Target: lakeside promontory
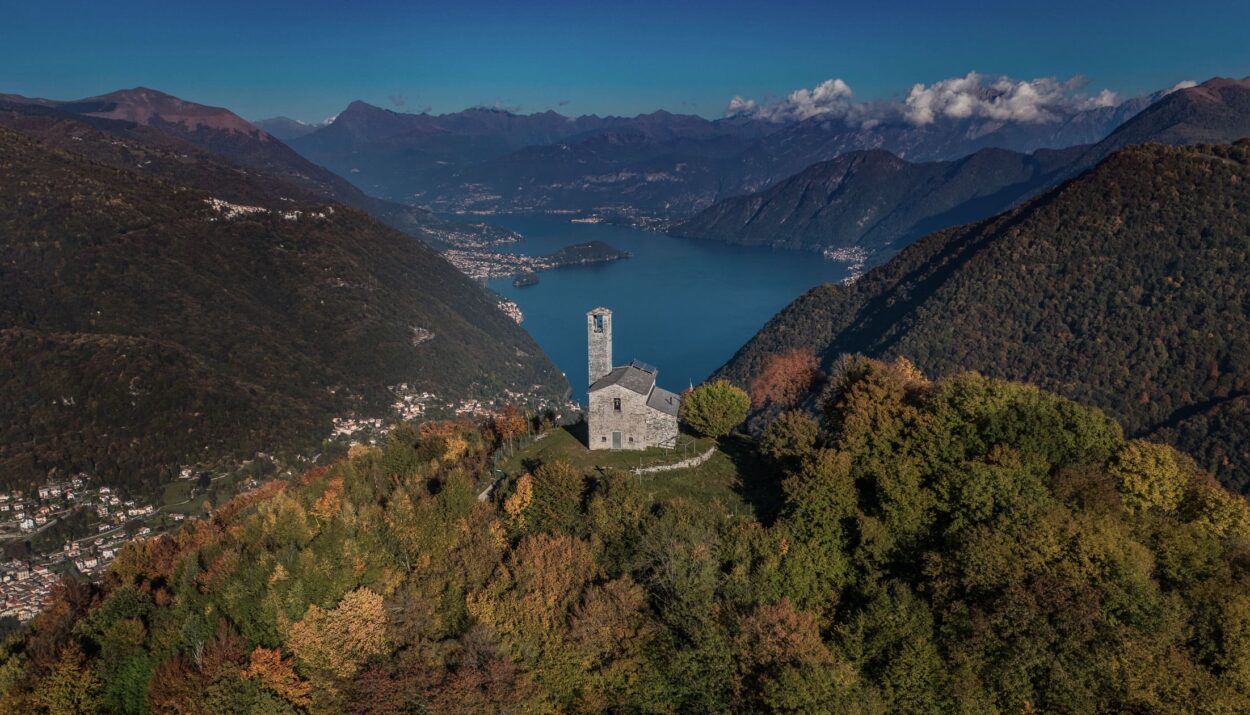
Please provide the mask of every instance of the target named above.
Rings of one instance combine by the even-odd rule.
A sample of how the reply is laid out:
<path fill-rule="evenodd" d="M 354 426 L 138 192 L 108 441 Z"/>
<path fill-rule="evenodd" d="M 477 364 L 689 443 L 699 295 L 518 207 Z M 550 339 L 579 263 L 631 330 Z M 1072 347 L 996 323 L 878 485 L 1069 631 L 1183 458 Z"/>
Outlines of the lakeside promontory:
<path fill-rule="evenodd" d="M 448 261 L 470 277 L 481 280 L 492 278 L 534 273 L 565 267 L 610 262 L 630 257 L 628 252 L 619 250 L 602 241 L 593 240 L 570 245 L 544 256 L 537 256 L 488 250 L 449 249 L 443 252 Z"/>

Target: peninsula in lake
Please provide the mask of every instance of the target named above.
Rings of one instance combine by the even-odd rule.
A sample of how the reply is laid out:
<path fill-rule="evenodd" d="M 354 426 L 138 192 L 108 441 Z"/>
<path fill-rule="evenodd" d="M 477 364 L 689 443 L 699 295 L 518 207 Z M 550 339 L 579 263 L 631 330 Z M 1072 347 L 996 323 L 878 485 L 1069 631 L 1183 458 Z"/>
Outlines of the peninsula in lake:
<path fill-rule="evenodd" d="M 629 253 L 614 248 L 603 241 L 592 240 L 567 246 L 547 255 L 537 256 L 493 250 L 489 248 L 467 249 L 460 248 L 444 250 L 443 254 L 451 263 L 467 275 L 476 279 L 484 279 L 515 276 L 535 276 L 537 272 L 572 266 L 581 266 L 611 262 L 630 257 Z"/>

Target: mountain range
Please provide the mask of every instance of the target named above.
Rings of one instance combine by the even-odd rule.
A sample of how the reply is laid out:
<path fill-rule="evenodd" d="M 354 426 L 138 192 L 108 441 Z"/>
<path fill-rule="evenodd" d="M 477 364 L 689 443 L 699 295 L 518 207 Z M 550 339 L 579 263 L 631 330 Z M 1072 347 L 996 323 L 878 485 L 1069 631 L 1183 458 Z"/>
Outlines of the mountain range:
<path fill-rule="evenodd" d="M 155 485 L 177 465 L 251 458 L 258 450 L 290 456 L 317 447 L 331 430 L 331 417 L 387 416 L 402 384 L 407 394 L 435 393 L 441 403 L 514 394 L 518 400 L 559 401 L 568 385 L 530 337 L 486 293 L 425 245 L 334 199 L 336 189 L 351 197 L 359 192 L 302 159 L 263 132 L 219 114 L 174 113 L 163 95 L 130 105 L 111 98 L 71 104 L 12 101 L 0 103 L 0 284 L 0 393 L 7 408 L 0 429 L 0 472 L 5 486 L 27 487 L 54 471 L 87 471 L 116 486 Z"/>
<path fill-rule="evenodd" d="M 713 120 L 661 111 L 632 117 L 564 116 L 554 112 L 526 115 L 493 109 L 473 109 L 441 115 L 399 113 L 355 101 L 328 126 L 291 139 L 293 149 L 346 177 L 370 194 L 443 211 L 488 212 L 580 211 L 631 217 L 686 217 L 720 199 L 763 189 L 814 164 L 852 151 L 883 150 L 910 161 L 952 160 L 989 147 L 1025 152 L 1095 142 L 1159 97 L 1160 93 L 1112 106 L 1073 110 L 1049 122 L 1021 122 L 944 116 L 920 126 L 900 117 L 870 122 L 820 115 L 797 121 L 779 121 L 742 115 Z"/>
<path fill-rule="evenodd" d="M 759 192 L 721 201 L 668 229 L 673 235 L 792 249 L 819 250 L 857 247 L 869 254 L 887 254 L 934 230 L 987 218 L 1093 166 L 1120 147 L 1149 142 L 1180 144 L 1211 142 L 1225 143 L 1250 135 L 1250 80 L 1213 79 L 1201 85 L 1169 93 L 1128 119 L 1099 142 L 1057 150 L 1039 150 L 1029 154 L 998 148 L 981 150 L 969 156 L 949 161 L 914 163 L 882 150 L 853 151 L 814 165 Z"/>
<path fill-rule="evenodd" d="M 1250 486 L 1250 290 L 1245 280 L 1250 268 L 1250 140 L 1231 145 L 1133 146 L 1120 149 L 1085 174 L 993 218 L 931 234 L 850 285 L 827 285 L 810 290 L 774 317 L 717 374 L 748 384 L 769 356 L 797 349 L 814 351 L 827 369 L 836 370 L 841 355 L 905 356 L 928 374 L 942 375 L 970 368 L 994 377 L 1027 381 L 1110 411 L 1130 433 L 1165 440 L 1193 455 L 1233 490 L 1246 491 Z M 1221 83 L 1215 89 L 1157 108 L 1152 114 L 1163 125 L 1176 127 L 1175 116 L 1194 117 L 1195 100 L 1225 107 L 1216 95 L 1245 96 L 1237 83 Z M 1190 136 L 1177 127 L 1174 140 Z"/>

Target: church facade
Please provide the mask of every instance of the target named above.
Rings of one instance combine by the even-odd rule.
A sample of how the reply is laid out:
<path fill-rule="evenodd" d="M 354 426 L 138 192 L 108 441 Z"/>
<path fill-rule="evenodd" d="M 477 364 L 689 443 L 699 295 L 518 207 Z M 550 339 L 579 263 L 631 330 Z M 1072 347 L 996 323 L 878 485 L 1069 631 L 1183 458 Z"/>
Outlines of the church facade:
<path fill-rule="evenodd" d="M 612 366 L 612 312 L 605 308 L 595 308 L 587 313 L 589 401 L 587 416 L 589 449 L 640 450 L 652 447 L 675 446 L 678 435 L 678 414 L 682 397 L 656 385 L 658 369 L 636 360 L 621 366 Z"/>

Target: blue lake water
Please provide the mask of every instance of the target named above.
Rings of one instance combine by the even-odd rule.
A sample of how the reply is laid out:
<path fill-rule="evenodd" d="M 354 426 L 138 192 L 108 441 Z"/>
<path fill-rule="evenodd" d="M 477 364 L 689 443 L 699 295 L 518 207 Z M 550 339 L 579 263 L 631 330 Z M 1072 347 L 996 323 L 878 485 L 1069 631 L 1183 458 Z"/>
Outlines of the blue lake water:
<path fill-rule="evenodd" d="M 488 287 L 516 302 L 522 309 L 525 327 L 568 378 L 577 400 L 585 402 L 587 385 L 585 312 L 600 305 L 613 310 L 614 363 L 619 365 L 636 358 L 659 367 L 659 385 L 675 391 L 700 382 L 728 360 L 773 315 L 806 290 L 821 283 L 840 280 L 847 275 L 846 267 L 811 253 L 777 251 L 671 237 L 653 232 L 600 224 L 580 224 L 549 216 L 496 216 L 488 220 L 524 234 L 525 239 L 502 249 L 533 255 L 546 255 L 570 244 L 597 239 L 632 254 L 631 258 L 600 265 L 567 268 L 540 273 L 540 284 L 516 289 L 508 278 L 491 280 Z"/>

